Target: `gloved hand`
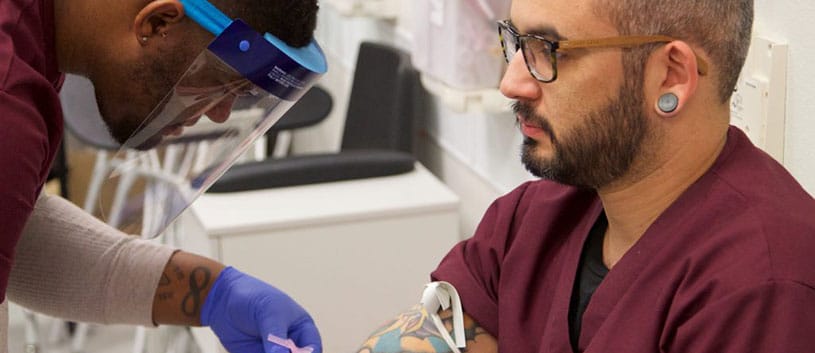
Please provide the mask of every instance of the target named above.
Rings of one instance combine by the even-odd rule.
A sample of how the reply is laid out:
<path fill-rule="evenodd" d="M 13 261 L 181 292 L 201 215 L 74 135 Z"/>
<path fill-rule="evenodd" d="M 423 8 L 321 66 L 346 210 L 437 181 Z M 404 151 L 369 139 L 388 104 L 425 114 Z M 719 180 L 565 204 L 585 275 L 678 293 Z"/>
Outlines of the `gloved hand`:
<path fill-rule="evenodd" d="M 227 267 L 219 275 L 208 295 L 201 310 L 201 323 L 211 328 L 228 351 L 232 353 L 289 353 L 289 349 L 268 341 L 266 337 L 270 334 L 283 338 L 290 338 L 300 347 L 311 346 L 315 353 L 322 353 L 322 346 L 319 333 L 310 315 L 290 297 L 281 291 L 255 278 L 245 274 L 231 267 Z"/>

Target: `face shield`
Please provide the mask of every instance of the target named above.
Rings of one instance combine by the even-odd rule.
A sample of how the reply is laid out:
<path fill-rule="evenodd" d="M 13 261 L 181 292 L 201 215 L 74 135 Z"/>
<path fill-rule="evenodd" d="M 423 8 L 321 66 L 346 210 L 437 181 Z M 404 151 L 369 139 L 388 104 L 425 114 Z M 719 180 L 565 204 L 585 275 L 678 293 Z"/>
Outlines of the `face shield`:
<path fill-rule="evenodd" d="M 147 238 L 158 236 L 199 196 L 204 192 L 262 136 L 315 82 L 327 69 L 324 55 L 315 41 L 302 48 L 290 47 L 269 33 L 260 34 L 240 20 L 232 20 L 205 0 L 182 0 L 186 15 L 217 36 L 194 61 L 172 88 L 125 142 L 110 162 L 112 172 L 102 183 L 99 202 L 103 219 L 109 224 L 131 234 L 140 234 Z"/>

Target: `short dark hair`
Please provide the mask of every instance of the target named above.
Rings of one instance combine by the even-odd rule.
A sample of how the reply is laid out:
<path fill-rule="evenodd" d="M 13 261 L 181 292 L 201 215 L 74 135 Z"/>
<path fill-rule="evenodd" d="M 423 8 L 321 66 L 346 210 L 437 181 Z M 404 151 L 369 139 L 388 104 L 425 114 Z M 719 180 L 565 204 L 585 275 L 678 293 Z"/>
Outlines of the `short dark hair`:
<path fill-rule="evenodd" d="M 302 47 L 309 44 L 313 38 L 314 31 L 316 27 L 318 6 L 317 0 L 210 0 L 214 5 L 233 18 L 239 18 L 258 31 L 271 33 L 289 45 L 296 47 Z"/>
<path fill-rule="evenodd" d="M 726 102 L 730 99 L 745 61 L 750 44 L 754 12 L 753 0 L 596 0 L 595 10 L 599 16 L 606 16 L 622 35 L 666 35 L 698 45 L 710 56 L 711 74 L 716 75 L 719 84 L 718 91 L 721 101 Z M 625 64 L 643 66 L 652 46 L 631 50 Z M 641 73 L 641 68 L 631 70 Z"/>

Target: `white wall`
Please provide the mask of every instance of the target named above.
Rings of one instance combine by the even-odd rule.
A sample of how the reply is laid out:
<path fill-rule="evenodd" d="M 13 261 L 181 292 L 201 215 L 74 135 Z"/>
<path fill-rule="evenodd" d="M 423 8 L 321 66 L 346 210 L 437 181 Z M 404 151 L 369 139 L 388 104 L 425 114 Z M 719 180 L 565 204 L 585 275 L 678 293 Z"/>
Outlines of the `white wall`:
<path fill-rule="evenodd" d="M 488 205 L 496 198 L 530 177 L 519 163 L 520 136 L 514 126 L 514 119 L 509 113 L 499 114 L 490 114 L 478 112 L 456 113 L 432 97 L 428 107 L 430 114 L 420 123 L 421 129 L 418 151 L 421 161 L 461 197 L 462 237 L 471 235 Z M 293 152 L 311 152 L 338 149 L 343 119 L 352 78 L 357 46 L 362 40 L 371 40 L 389 43 L 408 50 L 413 46 L 411 33 L 412 9 L 408 1 L 394 1 L 399 8 L 399 19 L 375 19 L 342 15 L 334 2 L 344 0 L 322 1 L 317 36 L 329 59 L 329 72 L 320 83 L 333 93 L 335 101 L 334 111 L 323 125 L 297 132 L 294 137 Z"/>
<path fill-rule="evenodd" d="M 437 99 L 432 99 L 429 106 L 430 113 L 421 123 L 423 132 L 419 152 L 421 161 L 444 181 L 462 198 L 462 236 L 470 236 L 486 207 L 494 198 L 510 190 L 531 177 L 523 168 L 519 160 L 520 135 L 514 125 L 514 120 L 510 113 L 491 114 L 480 112 L 456 113 Z M 815 110 L 815 45 L 813 41 L 811 19 L 815 18 L 815 0 L 756 0 L 756 33 L 776 41 L 789 44 L 785 162 L 786 166 L 810 193 L 815 193 L 815 162 L 815 133 L 815 118 L 810 116 Z M 333 78 L 323 82 L 339 95 L 340 105 L 350 82 L 356 45 L 363 39 L 372 39 L 391 43 L 404 48 L 412 48 L 410 26 L 413 17 L 408 1 L 396 0 L 401 8 L 398 20 L 382 20 L 346 17 L 338 14 L 327 0 L 321 12 L 319 38 L 329 55 L 332 67 L 343 79 Z M 314 149 L 313 144 L 320 139 L 299 139 L 300 149 Z M 341 116 L 336 116 L 333 128 L 341 124 Z"/>
<path fill-rule="evenodd" d="M 765 36 L 775 41 L 788 43 L 789 49 L 787 81 L 787 109 L 785 143 L 785 165 L 810 194 L 815 193 L 815 134 L 815 80 L 815 48 L 812 20 L 815 16 L 815 0 L 755 0 L 756 14 L 755 34 Z"/>

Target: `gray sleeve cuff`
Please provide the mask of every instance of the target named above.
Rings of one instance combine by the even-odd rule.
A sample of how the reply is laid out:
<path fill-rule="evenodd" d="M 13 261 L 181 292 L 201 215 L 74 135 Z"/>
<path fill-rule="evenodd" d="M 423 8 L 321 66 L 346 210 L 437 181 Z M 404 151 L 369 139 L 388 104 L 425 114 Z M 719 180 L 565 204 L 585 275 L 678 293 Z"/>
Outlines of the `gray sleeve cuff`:
<path fill-rule="evenodd" d="M 8 291 L 9 299 L 36 311 L 54 316 L 77 321 L 111 324 L 131 324 L 153 326 L 152 315 L 152 305 L 155 292 L 163 270 L 176 249 L 127 235 L 103 223 L 67 201 L 55 196 L 44 196 L 39 199 L 18 243 L 16 259 L 12 269 Z"/>

